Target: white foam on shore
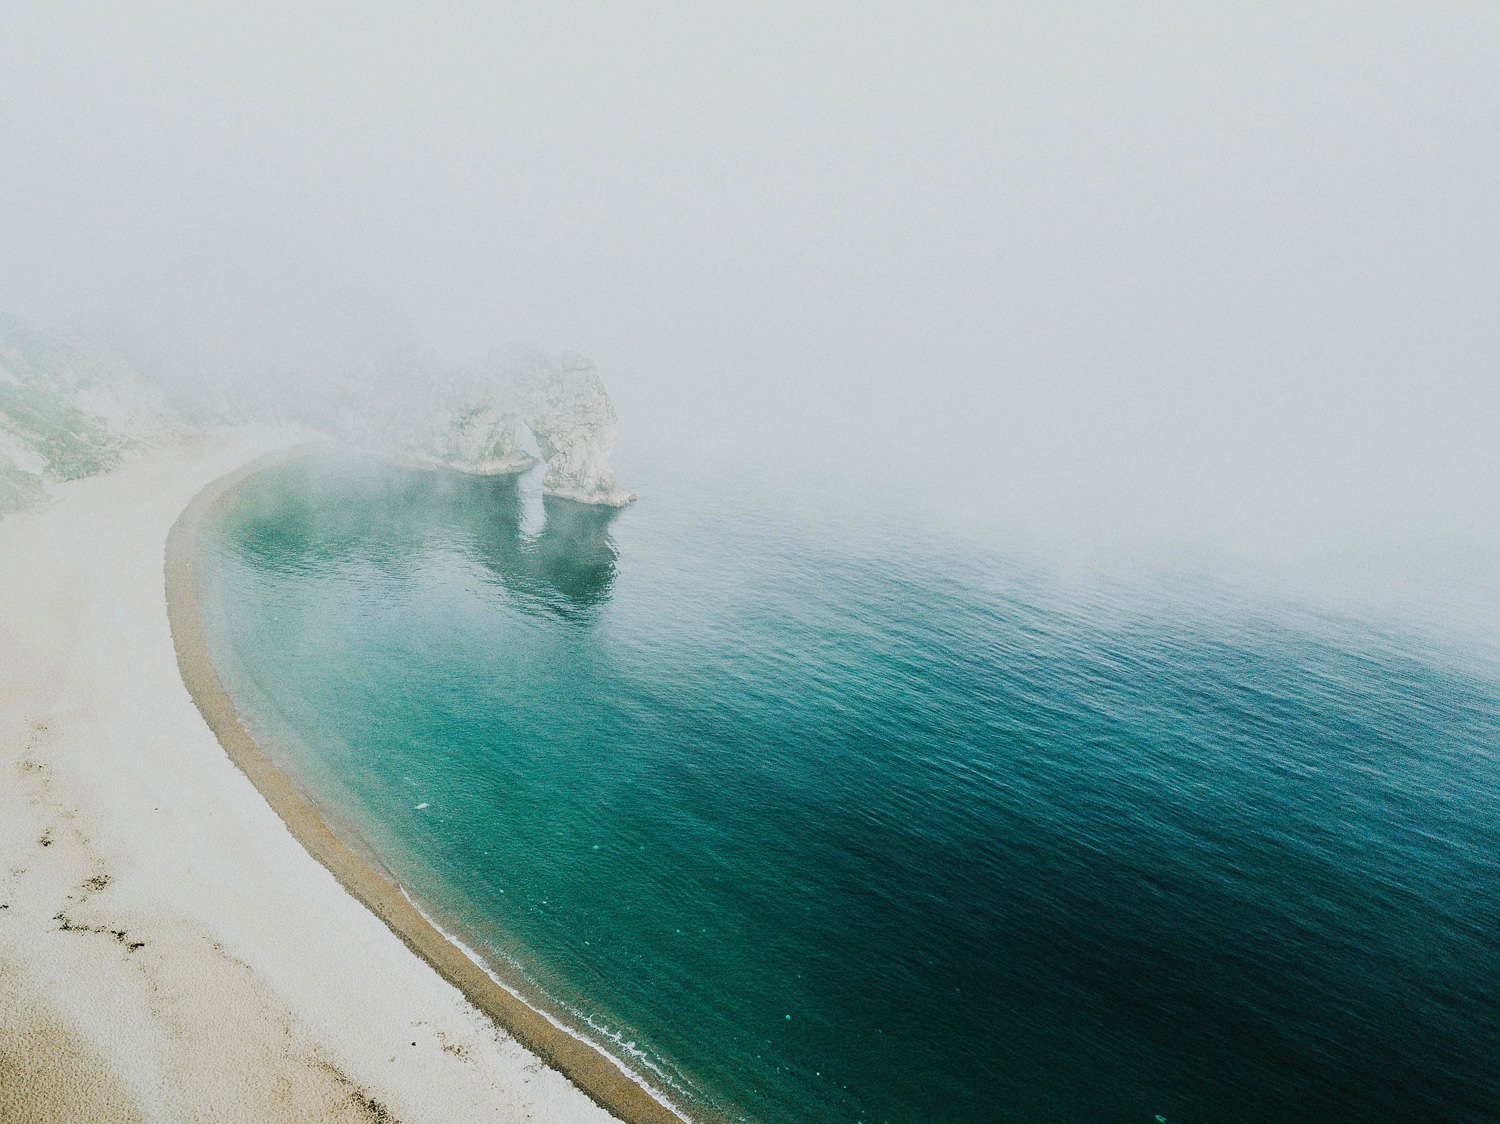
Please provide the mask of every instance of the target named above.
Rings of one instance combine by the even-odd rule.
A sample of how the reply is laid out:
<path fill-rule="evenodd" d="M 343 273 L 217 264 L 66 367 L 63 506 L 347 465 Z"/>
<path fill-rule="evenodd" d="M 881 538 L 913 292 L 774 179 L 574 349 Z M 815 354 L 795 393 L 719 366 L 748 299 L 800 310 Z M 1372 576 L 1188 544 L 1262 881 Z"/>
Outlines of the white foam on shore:
<path fill-rule="evenodd" d="M 399 882 L 398 888 L 405 899 L 427 922 L 509 995 L 546 1020 L 557 1029 L 596 1050 L 605 1057 L 624 1075 L 685 1124 L 693 1124 L 693 1120 L 668 1099 L 639 1072 L 600 1044 L 531 1002 L 495 972 L 478 952 L 443 926 L 421 906 Z M 582 1017 L 587 1025 L 610 1039 L 637 1058 L 663 1080 L 672 1083 L 671 1077 L 652 1063 L 646 1054 L 632 1042 L 625 1042 L 619 1034 L 599 1025 L 591 1017 Z"/>

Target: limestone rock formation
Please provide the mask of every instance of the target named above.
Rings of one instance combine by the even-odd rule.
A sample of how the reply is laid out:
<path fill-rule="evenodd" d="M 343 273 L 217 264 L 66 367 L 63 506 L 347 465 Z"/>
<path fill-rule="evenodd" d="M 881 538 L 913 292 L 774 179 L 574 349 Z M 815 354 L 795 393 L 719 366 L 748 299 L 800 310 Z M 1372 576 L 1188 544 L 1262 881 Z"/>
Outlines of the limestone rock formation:
<path fill-rule="evenodd" d="M 451 397 L 427 422 L 417 459 L 481 475 L 501 475 L 525 472 L 536 464 L 536 459 L 523 449 L 521 435 L 521 417 L 509 406 L 500 404 L 480 391 Z"/>
<path fill-rule="evenodd" d="M 581 503 L 619 507 L 635 498 L 618 484 L 608 464 L 617 431 L 617 415 L 592 362 L 578 355 L 550 356 L 535 352 L 492 352 L 473 364 L 458 369 L 439 381 L 444 384 L 415 451 L 418 459 L 484 475 L 527 471 L 536 461 L 523 448 L 521 426 L 530 430 L 546 466 L 543 493 Z"/>
<path fill-rule="evenodd" d="M 39 497 L 48 481 L 71 479 L 111 468 L 128 448 L 191 417 L 201 424 L 255 421 L 301 424 L 377 455 L 484 475 L 517 474 L 546 460 L 543 490 L 547 495 L 586 504 L 620 508 L 635 497 L 620 487 L 608 465 L 618 427 L 615 410 L 591 360 L 517 349 L 494 351 L 469 364 L 452 363 L 400 329 L 278 338 L 269 326 L 262 341 L 252 332 L 239 333 L 221 347 L 169 340 L 134 356 L 138 366 L 177 388 L 173 410 L 113 352 L 61 342 L 0 314 L 0 512 L 24 506 Z"/>

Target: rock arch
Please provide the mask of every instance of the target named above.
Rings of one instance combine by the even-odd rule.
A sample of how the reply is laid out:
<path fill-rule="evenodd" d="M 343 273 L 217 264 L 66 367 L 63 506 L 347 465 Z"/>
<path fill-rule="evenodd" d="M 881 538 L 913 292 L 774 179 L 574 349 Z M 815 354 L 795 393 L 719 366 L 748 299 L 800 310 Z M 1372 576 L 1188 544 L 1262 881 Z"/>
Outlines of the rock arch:
<path fill-rule="evenodd" d="M 608 464 L 617 431 L 617 416 L 592 361 L 577 355 L 546 356 L 535 353 L 492 353 L 460 370 L 439 411 L 432 417 L 421 442 L 423 459 L 467 472 L 489 475 L 523 473 L 537 462 L 524 448 L 523 428 L 531 433 L 546 465 L 543 493 L 581 503 L 620 508 L 636 497 L 620 486 Z"/>

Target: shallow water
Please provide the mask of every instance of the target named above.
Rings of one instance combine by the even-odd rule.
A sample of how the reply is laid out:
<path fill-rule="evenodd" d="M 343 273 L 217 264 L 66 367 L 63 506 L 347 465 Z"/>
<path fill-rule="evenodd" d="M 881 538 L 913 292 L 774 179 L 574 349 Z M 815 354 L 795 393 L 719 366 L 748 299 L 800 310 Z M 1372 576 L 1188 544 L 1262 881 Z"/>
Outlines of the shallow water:
<path fill-rule="evenodd" d="M 1496 1121 L 1500 1102 L 1500 680 L 1485 666 L 1391 629 L 1186 578 L 1069 578 L 971 546 L 851 524 L 828 526 L 681 500 L 667 487 L 619 515 L 540 499 L 521 484 L 322 460 L 263 472 L 204 538 L 205 620 L 221 671 L 243 712 L 317 801 L 340 810 L 420 901 L 494 962 L 511 961 L 543 993 L 689 1106 L 758 1121 L 977 1122 Z"/>

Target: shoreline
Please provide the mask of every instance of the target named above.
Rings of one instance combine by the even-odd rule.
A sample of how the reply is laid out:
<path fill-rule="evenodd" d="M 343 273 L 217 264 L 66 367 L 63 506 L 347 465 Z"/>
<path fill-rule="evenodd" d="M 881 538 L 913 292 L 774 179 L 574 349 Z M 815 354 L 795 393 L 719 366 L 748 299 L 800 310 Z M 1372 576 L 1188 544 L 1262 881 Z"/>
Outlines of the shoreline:
<path fill-rule="evenodd" d="M 563 1022 L 529 1004 L 429 919 L 394 879 L 334 832 L 312 803 L 269 758 L 245 728 L 212 661 L 202 623 L 197 578 L 199 532 L 205 519 L 231 500 L 238 488 L 257 473 L 273 466 L 315 455 L 321 445 L 299 445 L 257 458 L 210 482 L 193 497 L 171 526 L 165 546 L 164 575 L 167 615 L 181 679 L 193 702 L 230 760 L 248 779 L 303 849 L 328 871 L 349 895 L 375 915 L 400 941 L 482 1012 L 606 1111 L 627 1124 L 690 1124 L 690 1120 L 623 1064 Z"/>

